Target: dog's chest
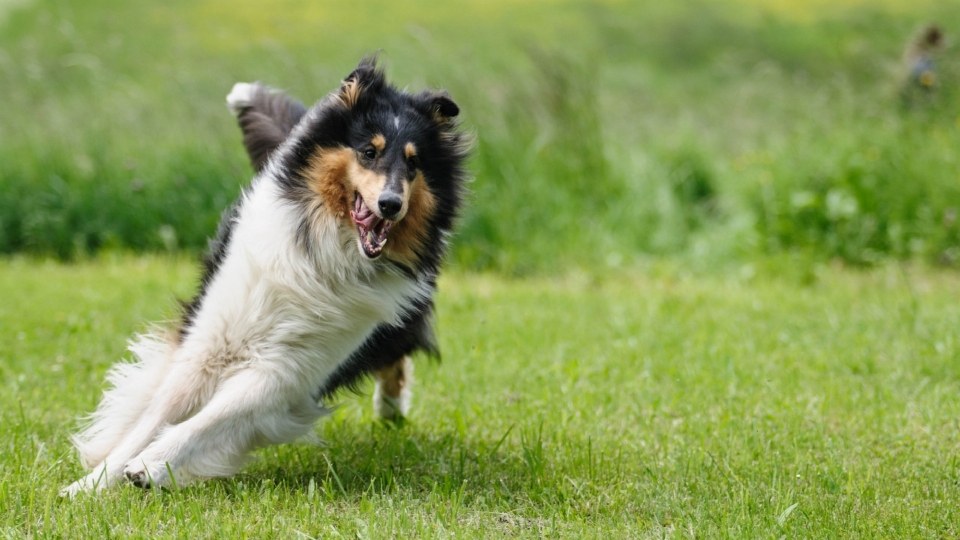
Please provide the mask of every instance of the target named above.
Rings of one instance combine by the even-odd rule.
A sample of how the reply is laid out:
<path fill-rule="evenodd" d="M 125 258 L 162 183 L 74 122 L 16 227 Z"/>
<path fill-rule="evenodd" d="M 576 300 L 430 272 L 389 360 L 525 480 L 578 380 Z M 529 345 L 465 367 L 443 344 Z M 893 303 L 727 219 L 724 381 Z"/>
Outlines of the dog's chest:
<path fill-rule="evenodd" d="M 245 364 L 249 361 L 303 374 L 310 378 L 321 378 L 353 352 L 379 323 L 399 323 L 404 312 L 416 299 L 430 293 L 425 285 L 409 277 L 378 268 L 372 262 L 361 259 L 351 231 L 343 231 L 331 216 L 325 216 L 312 250 L 305 250 L 296 241 L 295 232 L 299 217 L 289 206 L 278 200 L 268 184 L 261 184 L 248 198 L 240 214 L 228 253 L 207 290 L 185 345 L 199 356 L 214 362 Z"/>

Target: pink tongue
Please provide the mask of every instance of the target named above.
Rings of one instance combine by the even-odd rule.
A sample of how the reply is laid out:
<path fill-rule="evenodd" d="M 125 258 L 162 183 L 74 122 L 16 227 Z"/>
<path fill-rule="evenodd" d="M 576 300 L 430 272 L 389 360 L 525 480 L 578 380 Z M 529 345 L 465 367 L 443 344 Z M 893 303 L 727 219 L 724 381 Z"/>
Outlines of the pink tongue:
<path fill-rule="evenodd" d="M 358 196 L 358 207 L 356 211 L 351 211 L 350 214 L 355 223 L 368 230 L 372 228 L 372 227 L 379 219 L 362 201 Z"/>

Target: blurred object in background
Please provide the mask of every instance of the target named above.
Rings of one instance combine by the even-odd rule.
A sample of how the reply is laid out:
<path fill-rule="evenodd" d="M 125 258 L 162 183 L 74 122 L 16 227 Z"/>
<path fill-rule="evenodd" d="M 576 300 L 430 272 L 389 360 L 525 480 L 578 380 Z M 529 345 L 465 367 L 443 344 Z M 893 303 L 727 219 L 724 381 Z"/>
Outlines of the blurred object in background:
<path fill-rule="evenodd" d="M 902 88 L 902 96 L 907 104 L 914 103 L 919 95 L 929 96 L 939 83 L 935 60 L 935 55 L 944 48 L 945 40 L 943 32 L 937 25 L 926 25 L 908 43 L 904 55 L 904 64 L 907 75 Z"/>

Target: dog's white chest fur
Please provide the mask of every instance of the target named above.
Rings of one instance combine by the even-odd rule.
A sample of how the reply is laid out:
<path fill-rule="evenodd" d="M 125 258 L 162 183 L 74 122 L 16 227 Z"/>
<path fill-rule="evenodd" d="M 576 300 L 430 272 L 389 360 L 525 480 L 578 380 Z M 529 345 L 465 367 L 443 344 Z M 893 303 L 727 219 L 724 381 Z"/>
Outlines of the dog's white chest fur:
<path fill-rule="evenodd" d="M 297 214 L 268 177 L 258 183 L 243 203 L 226 256 L 210 284 L 182 347 L 184 358 L 208 358 L 212 364 L 228 364 L 236 359 L 253 366 L 260 364 L 267 370 L 272 366 L 301 374 L 301 381 L 315 391 L 334 367 L 359 346 L 375 324 L 382 322 L 398 322 L 404 306 L 414 297 L 426 293 L 422 286 L 408 277 L 380 270 L 358 252 L 355 232 L 339 225 L 334 216 L 322 215 L 317 218 L 328 221 L 315 229 L 319 233 L 317 250 L 323 257 L 312 257 L 296 244 Z"/>

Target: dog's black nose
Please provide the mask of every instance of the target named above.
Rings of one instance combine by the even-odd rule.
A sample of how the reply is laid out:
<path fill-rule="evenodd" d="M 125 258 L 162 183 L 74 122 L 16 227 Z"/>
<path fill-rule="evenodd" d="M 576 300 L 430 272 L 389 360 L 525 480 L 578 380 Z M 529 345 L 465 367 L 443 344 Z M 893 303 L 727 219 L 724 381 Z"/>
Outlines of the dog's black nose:
<path fill-rule="evenodd" d="M 391 193 L 383 193 L 378 200 L 378 204 L 381 214 L 385 219 L 392 220 L 400 212 L 402 205 L 402 199 L 398 195 Z"/>

